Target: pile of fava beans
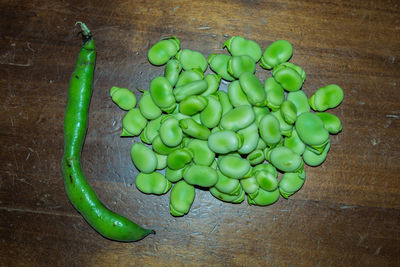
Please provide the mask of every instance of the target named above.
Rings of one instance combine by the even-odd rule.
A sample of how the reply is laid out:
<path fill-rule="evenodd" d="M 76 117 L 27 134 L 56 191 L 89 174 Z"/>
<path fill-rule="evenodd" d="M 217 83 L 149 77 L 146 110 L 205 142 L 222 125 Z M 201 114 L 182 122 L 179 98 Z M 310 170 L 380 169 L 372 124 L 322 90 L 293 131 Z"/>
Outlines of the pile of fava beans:
<path fill-rule="evenodd" d="M 306 178 L 304 164 L 317 167 L 326 159 L 330 146 L 330 134 L 338 134 L 343 129 L 339 117 L 325 111 L 337 107 L 343 100 L 343 90 L 337 85 L 332 84 L 319 88 L 309 99 L 301 89 L 306 78 L 305 73 L 301 67 L 288 62 L 294 52 L 292 46 L 287 40 L 279 40 L 272 43 L 263 51 L 255 41 L 234 35 L 223 44 L 229 53 L 212 54 L 207 58 L 200 52 L 188 49 L 181 49 L 180 40 L 175 37 L 164 38 L 152 46 L 148 52 L 148 60 L 155 66 L 164 66 L 164 75 L 156 77 L 150 83 L 148 91 L 139 89 L 142 93 L 138 103 L 133 92 L 125 88 L 113 87 L 110 91 L 112 100 L 122 109 L 127 111 L 122 120 L 122 136 L 140 136 L 141 142 L 134 143 L 131 148 L 131 156 L 133 163 L 140 173 L 136 176 L 136 186 L 142 193 L 162 195 L 170 191 L 170 213 L 174 216 L 182 216 L 188 213 L 195 198 L 196 189 L 207 190 L 217 199 L 232 203 L 241 203 L 246 197 L 250 205 L 266 206 L 274 203 L 281 197 L 288 198 L 301 188 Z M 271 75 L 262 82 L 255 74 L 258 61 L 263 69 L 271 70 Z M 221 82 L 226 84 L 227 90 L 220 90 Z"/>

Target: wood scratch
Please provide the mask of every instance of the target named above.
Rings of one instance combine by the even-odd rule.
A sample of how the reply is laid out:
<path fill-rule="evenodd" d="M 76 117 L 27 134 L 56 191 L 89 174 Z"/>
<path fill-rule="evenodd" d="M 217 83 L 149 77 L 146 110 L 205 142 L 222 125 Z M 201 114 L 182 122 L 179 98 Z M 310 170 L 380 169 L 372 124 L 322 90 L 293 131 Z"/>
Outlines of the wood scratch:
<path fill-rule="evenodd" d="M 10 208 L 8 207 L 0 207 L 0 210 L 2 210 L 10 212 L 21 212 L 38 214 L 47 215 L 63 216 L 70 217 L 80 218 L 82 216 L 74 214 L 69 214 L 58 212 L 52 212 L 44 211 L 29 209 Z"/>

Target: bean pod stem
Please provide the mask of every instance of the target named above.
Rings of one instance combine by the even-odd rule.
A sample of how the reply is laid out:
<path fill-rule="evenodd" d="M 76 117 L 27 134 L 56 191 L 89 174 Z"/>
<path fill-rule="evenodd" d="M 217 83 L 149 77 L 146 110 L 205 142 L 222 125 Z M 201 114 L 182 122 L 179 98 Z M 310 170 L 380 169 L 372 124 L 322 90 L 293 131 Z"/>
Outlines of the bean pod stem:
<path fill-rule="evenodd" d="M 62 170 L 63 180 L 66 192 L 69 199 L 74 206 L 94 229 L 106 238 L 117 241 L 131 242 L 139 240 L 151 233 L 156 233 L 153 230 L 145 229 L 126 218 L 113 212 L 103 205 L 91 187 L 86 180 L 81 168 L 80 157 L 87 129 L 88 112 L 92 89 L 92 84 L 95 65 L 96 53 L 96 48 L 90 31 L 86 25 L 81 22 L 76 22 L 81 26 L 83 43 L 73 72 L 70 80 L 70 84 L 64 120 L 64 151 L 62 159 Z"/>

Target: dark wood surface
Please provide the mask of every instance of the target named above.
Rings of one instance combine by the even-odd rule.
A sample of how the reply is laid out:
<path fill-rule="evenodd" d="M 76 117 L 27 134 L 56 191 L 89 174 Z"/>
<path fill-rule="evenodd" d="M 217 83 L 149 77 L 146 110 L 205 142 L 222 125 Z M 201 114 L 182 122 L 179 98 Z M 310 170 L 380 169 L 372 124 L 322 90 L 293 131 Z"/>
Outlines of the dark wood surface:
<path fill-rule="evenodd" d="M 397 1 L 108 1 L 4 1 L 0 2 L 0 146 L 0 266 L 100 266 L 104 265 L 209 266 L 400 266 L 400 148 L 399 141 L 400 91 L 400 9 Z M 181 41 L 182 47 L 200 51 L 207 56 L 212 53 L 223 52 L 222 43 L 231 36 L 238 35 L 255 40 L 264 48 L 277 39 L 288 39 L 294 46 L 294 56 L 290 61 L 303 67 L 307 74 L 304 90 L 308 96 L 324 85 L 335 83 L 343 88 L 346 97 L 340 107 L 331 111 L 342 119 L 343 131 L 332 139 L 332 146 L 326 161 L 321 167 L 306 168 L 307 179 L 303 189 L 288 200 L 282 199 L 270 207 L 250 207 L 246 202 L 236 205 L 219 202 L 206 191 L 198 191 L 190 213 L 182 218 L 174 218 L 169 213 L 169 194 L 161 196 L 145 195 L 139 192 L 134 185 L 136 170 L 130 160 L 129 151 L 134 139 L 119 138 L 123 113 L 109 98 L 109 89 L 115 85 L 132 89 L 139 87 L 147 89 L 152 78 L 163 73 L 163 68 L 150 65 L 147 60 L 147 51 L 159 38 L 175 34 Z M 143 226 L 155 229 L 157 234 L 135 243 L 110 242 L 94 232 L 70 204 L 64 191 L 60 169 L 60 161 L 63 149 L 63 119 L 69 80 L 80 45 L 79 29 L 73 25 L 78 20 L 85 21 L 94 34 L 98 52 L 93 94 L 90 108 L 88 133 L 82 156 L 82 163 L 88 180 L 104 203 L 112 209 L 127 216 Z M 258 68 L 257 74 L 263 81 L 270 73 Z"/>

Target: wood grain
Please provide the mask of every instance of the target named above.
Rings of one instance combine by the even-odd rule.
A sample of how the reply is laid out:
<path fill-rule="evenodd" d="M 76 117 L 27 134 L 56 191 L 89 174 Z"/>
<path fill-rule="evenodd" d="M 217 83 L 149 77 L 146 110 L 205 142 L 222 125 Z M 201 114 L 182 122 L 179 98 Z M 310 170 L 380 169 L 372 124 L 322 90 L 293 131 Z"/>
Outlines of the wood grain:
<path fill-rule="evenodd" d="M 400 266 L 400 137 L 400 92 L 400 10 L 398 1 L 317 1 L 313 0 L 291 1 L 104 1 L 10 1 L 2 0 L 0 4 L 0 108 L 0 266 L 210 266 Z M 287 38 L 294 46 L 294 56 L 290 61 L 303 67 L 308 75 L 303 90 L 309 97 L 318 88 L 331 83 L 340 84 L 346 96 L 340 107 L 331 111 L 342 119 L 343 131 L 331 139 L 332 145 L 326 163 L 316 168 L 307 167 L 307 180 L 302 190 L 288 200 L 281 199 L 270 207 L 254 207 L 244 203 L 237 205 L 219 202 L 206 191 L 197 190 L 195 202 L 189 214 L 181 219 L 169 215 L 169 195 L 155 196 L 141 194 L 134 185 L 137 172 L 129 158 L 130 145 L 137 139 L 120 138 L 122 111 L 111 102 L 108 92 L 112 86 L 147 88 L 152 78 L 163 73 L 163 68 L 150 65 L 147 60 L 147 50 L 163 36 L 176 35 L 181 41 L 182 47 L 200 51 L 207 56 L 212 53 L 226 53 L 221 44 L 231 36 L 238 35 L 255 40 L 264 48 L 275 40 Z M 94 34 L 98 52 L 93 95 L 90 108 L 88 133 L 82 156 L 82 163 L 89 182 L 108 207 L 131 218 L 141 225 L 155 229 L 157 234 L 131 244 L 113 242 L 106 240 L 93 231 L 68 202 L 61 178 L 60 163 L 63 147 L 63 120 L 68 84 L 80 43 L 77 29 L 73 24 L 79 20 L 85 21 Z M 263 81 L 270 73 L 258 67 L 257 76 Z"/>

